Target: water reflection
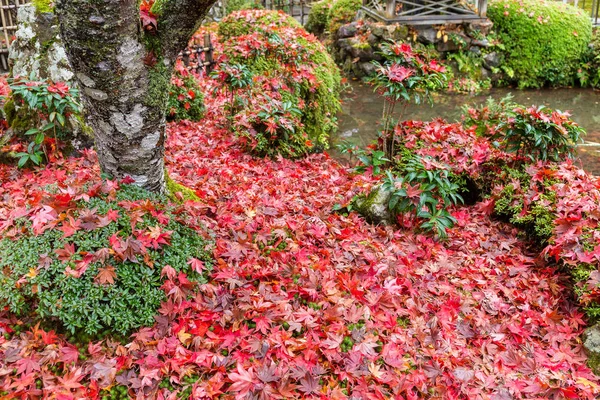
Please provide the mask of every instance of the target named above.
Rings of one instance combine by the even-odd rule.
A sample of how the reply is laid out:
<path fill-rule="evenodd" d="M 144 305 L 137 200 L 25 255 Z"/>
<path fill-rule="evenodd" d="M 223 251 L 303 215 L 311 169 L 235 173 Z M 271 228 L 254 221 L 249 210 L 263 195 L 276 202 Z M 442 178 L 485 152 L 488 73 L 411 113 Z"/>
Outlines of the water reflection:
<path fill-rule="evenodd" d="M 488 97 L 501 99 L 511 92 L 515 102 L 528 106 L 545 104 L 549 107 L 563 111 L 568 111 L 572 114 L 572 118 L 587 131 L 584 144 L 580 146 L 579 153 L 582 167 L 586 170 L 600 176 L 600 111 L 600 92 L 587 89 L 550 89 L 521 91 L 514 89 L 495 89 L 482 95 L 467 95 L 445 94 L 436 95 L 433 108 L 427 104 L 407 106 L 404 119 L 430 120 L 439 117 L 452 121 L 456 121 L 460 118 L 461 108 L 464 104 L 483 104 Z M 343 108 L 339 116 L 339 127 L 338 134 L 332 138 L 332 147 L 344 141 L 363 146 L 371 143 L 380 128 L 379 123 L 382 110 L 382 99 L 375 94 L 369 85 L 358 82 L 351 82 L 352 90 L 343 96 Z M 331 152 L 334 156 L 342 157 L 333 147 Z"/>

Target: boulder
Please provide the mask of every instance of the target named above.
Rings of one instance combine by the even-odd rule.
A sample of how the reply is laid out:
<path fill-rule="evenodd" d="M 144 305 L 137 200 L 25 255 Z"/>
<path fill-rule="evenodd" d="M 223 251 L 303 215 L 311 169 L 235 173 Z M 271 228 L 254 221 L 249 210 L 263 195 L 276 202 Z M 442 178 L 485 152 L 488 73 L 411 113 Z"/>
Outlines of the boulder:
<path fill-rule="evenodd" d="M 338 31 L 337 36 L 339 38 L 348 38 L 352 37 L 356 35 L 358 30 L 357 29 L 356 22 L 352 22 L 352 23 L 344 25 L 342 25 Z"/>
<path fill-rule="evenodd" d="M 389 191 L 384 190 L 381 185 L 376 187 L 367 195 L 362 195 L 358 196 L 353 200 L 352 205 L 355 210 L 362 215 L 365 219 L 371 223 L 378 224 L 391 225 L 394 219 L 392 214 L 390 211 L 388 206 L 391 195 Z"/>
<path fill-rule="evenodd" d="M 466 34 L 471 37 L 475 39 L 483 37 L 488 35 L 493 27 L 493 23 L 489 20 L 485 20 L 487 21 L 482 21 L 466 23 L 463 25 Z"/>
<path fill-rule="evenodd" d="M 596 374 L 600 374 L 600 323 L 598 323 L 585 330 L 583 336 L 583 345 L 585 352 L 588 357 L 588 365 L 592 370 Z"/>
<path fill-rule="evenodd" d="M 498 68 L 501 65 L 502 61 L 502 57 L 499 53 L 495 52 L 494 52 L 486 54 L 483 58 L 483 65 L 488 69 Z"/>
<path fill-rule="evenodd" d="M 424 44 L 432 44 L 436 43 L 439 39 L 437 38 L 438 30 L 430 26 L 416 26 L 417 34 L 417 41 Z"/>
<path fill-rule="evenodd" d="M 359 64 L 359 66 L 365 76 L 371 76 L 375 74 L 376 68 L 374 64 L 370 62 L 364 62 Z"/>

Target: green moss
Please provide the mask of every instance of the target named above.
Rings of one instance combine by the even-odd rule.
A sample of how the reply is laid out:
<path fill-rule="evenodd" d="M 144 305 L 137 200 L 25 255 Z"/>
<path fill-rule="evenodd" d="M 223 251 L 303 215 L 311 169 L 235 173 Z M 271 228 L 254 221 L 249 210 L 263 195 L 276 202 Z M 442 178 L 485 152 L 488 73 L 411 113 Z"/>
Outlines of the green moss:
<path fill-rule="evenodd" d="M 150 106 L 157 107 L 166 108 L 168 100 L 170 82 L 171 80 L 171 69 L 165 66 L 163 62 L 158 62 L 149 72 L 149 85 L 145 103 Z"/>
<path fill-rule="evenodd" d="M 283 27 L 298 28 L 302 28 L 302 25 L 292 17 L 282 12 L 269 11 L 258 15 L 239 13 L 233 13 L 224 18 L 219 24 L 218 29 L 218 33 L 223 41 L 228 40 L 234 37 L 250 34 L 262 26 L 268 26 L 271 28 Z"/>
<path fill-rule="evenodd" d="M 329 16 L 328 17 L 329 21 L 327 29 L 333 37 L 336 37 L 339 29 L 344 24 L 352 22 L 356 17 L 356 15 L 362 5 L 362 0 L 336 0 L 333 4 L 329 12 Z"/>
<path fill-rule="evenodd" d="M 305 27 L 307 31 L 314 34 L 318 36 L 319 35 L 323 34 L 329 25 L 329 13 L 331 8 L 333 4 L 333 0 L 322 0 L 312 4 L 308 17 L 308 19 Z"/>
<path fill-rule="evenodd" d="M 182 203 L 188 200 L 195 201 L 199 201 L 201 200 L 196 194 L 194 190 L 190 188 L 176 182 L 172 180 L 165 170 L 165 181 L 167 190 L 167 194 L 170 200 L 177 203 Z M 183 199 L 178 198 L 176 195 L 177 193 L 181 193 Z"/>
<path fill-rule="evenodd" d="M 225 12 L 226 16 L 233 12 L 242 10 L 255 9 L 264 9 L 263 5 L 259 1 L 253 0 L 230 0 L 226 2 Z"/>
<path fill-rule="evenodd" d="M 492 0 L 489 4 L 487 15 L 493 22 L 499 38 L 505 47 L 505 63 L 501 68 L 513 74 L 512 79 L 520 88 L 539 87 L 546 85 L 557 86 L 564 86 L 573 84 L 579 65 L 579 61 L 586 52 L 592 35 L 592 29 L 589 16 L 582 10 L 561 2 L 532 0 Z"/>
<path fill-rule="evenodd" d="M 52 2 L 49 0 L 32 0 L 32 3 L 38 12 L 43 13 L 50 13 L 54 12 L 54 8 Z"/>

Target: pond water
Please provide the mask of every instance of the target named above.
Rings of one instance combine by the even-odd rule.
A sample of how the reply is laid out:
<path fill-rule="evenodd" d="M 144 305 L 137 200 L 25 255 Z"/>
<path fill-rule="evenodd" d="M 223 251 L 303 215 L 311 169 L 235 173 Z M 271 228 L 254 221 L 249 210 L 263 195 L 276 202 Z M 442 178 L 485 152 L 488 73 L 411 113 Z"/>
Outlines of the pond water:
<path fill-rule="evenodd" d="M 433 108 L 429 104 L 415 105 L 408 105 L 403 119 L 429 120 L 440 117 L 452 122 L 459 120 L 462 106 L 466 104 L 483 104 L 488 97 L 500 99 L 511 93 L 515 102 L 528 106 L 543 104 L 554 109 L 571 112 L 573 119 L 585 129 L 587 134 L 584 138 L 584 142 L 579 148 L 579 161 L 584 169 L 596 175 L 600 175 L 600 92 L 589 89 L 550 89 L 537 90 L 495 89 L 480 95 L 440 94 L 436 96 Z M 364 147 L 376 138 L 382 111 L 383 100 L 375 94 L 369 85 L 356 81 L 350 83 L 351 90 L 343 95 L 342 110 L 338 116 L 339 122 L 338 132 L 332 139 L 331 154 L 336 157 L 343 158 L 334 146 L 345 141 Z"/>

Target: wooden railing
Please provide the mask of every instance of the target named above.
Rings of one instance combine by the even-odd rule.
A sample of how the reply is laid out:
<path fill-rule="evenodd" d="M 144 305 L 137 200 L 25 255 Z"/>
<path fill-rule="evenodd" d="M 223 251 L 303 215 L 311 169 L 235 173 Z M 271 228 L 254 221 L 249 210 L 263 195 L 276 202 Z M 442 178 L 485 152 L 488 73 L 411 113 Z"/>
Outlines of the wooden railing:
<path fill-rule="evenodd" d="M 469 21 L 484 20 L 486 16 L 487 8 L 487 0 L 471 0 L 466 2 L 458 0 L 363 0 L 363 5 L 362 10 L 368 15 L 382 22 L 389 23 L 400 23 L 410 25 L 460 23 Z"/>

